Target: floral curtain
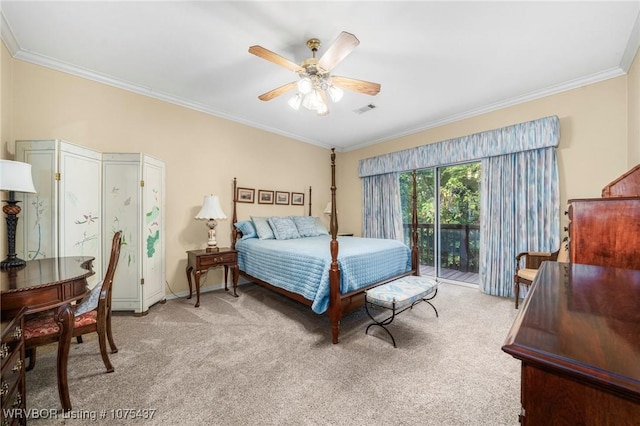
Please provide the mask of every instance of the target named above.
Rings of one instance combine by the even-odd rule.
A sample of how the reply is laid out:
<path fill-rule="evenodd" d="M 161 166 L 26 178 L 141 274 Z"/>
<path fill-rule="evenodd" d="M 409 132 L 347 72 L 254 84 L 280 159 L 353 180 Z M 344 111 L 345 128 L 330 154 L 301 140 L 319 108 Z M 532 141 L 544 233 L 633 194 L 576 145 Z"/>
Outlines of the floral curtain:
<path fill-rule="evenodd" d="M 388 173 L 384 174 L 365 177 L 363 181 L 363 236 L 371 238 L 382 238 L 403 240 L 402 223 L 399 177 L 398 173 Z"/>
<path fill-rule="evenodd" d="M 363 178 L 363 227 L 365 236 L 402 239 L 402 221 L 399 191 L 398 173 L 408 171 L 472 161 L 482 161 L 481 220 L 480 287 L 485 293 L 510 297 L 513 293 L 513 276 L 515 269 L 515 257 L 518 252 L 528 250 L 551 251 L 558 249 L 560 240 L 559 189 L 556 150 L 560 135 L 560 121 L 556 115 L 536 120 L 361 160 L 359 166 L 359 176 Z"/>
<path fill-rule="evenodd" d="M 483 292 L 494 295 L 509 297 L 513 296 L 513 278 L 515 271 L 515 258 L 518 253 L 529 250 L 552 252 L 559 248 L 561 237 L 560 232 L 559 195 L 557 161 L 555 148 L 545 148 L 488 158 L 482 161 L 480 268 L 480 285 Z"/>

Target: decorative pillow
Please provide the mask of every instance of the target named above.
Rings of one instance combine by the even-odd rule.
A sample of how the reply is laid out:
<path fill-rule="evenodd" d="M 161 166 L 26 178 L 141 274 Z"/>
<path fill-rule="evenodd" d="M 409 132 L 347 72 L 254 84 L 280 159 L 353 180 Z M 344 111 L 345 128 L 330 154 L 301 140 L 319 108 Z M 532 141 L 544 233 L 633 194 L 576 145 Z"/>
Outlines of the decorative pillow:
<path fill-rule="evenodd" d="M 77 317 L 85 313 L 93 310 L 97 308 L 100 294 L 103 282 L 101 279 L 90 292 L 89 296 L 85 297 L 82 301 L 77 307 L 74 312 L 74 316 Z"/>
<path fill-rule="evenodd" d="M 259 239 L 275 239 L 275 236 L 271 227 L 268 222 L 268 218 L 264 217 L 255 217 L 251 216 L 251 219 L 256 230 Z"/>
<path fill-rule="evenodd" d="M 319 217 L 314 217 L 316 224 L 318 235 L 329 235 L 329 232 L 324 224 L 320 219 Z"/>
<path fill-rule="evenodd" d="M 271 217 L 268 219 L 269 225 L 270 224 L 276 239 L 281 240 L 301 238 L 296 226 L 293 220 L 289 217 Z"/>
<path fill-rule="evenodd" d="M 256 229 L 254 226 L 253 222 L 249 220 L 244 220 L 246 221 L 241 221 L 234 224 L 234 225 L 242 234 L 241 240 L 252 238 L 257 238 L 258 236 Z"/>
<path fill-rule="evenodd" d="M 301 237 L 310 237 L 319 235 L 317 228 L 315 219 L 310 216 L 291 216 Z"/>

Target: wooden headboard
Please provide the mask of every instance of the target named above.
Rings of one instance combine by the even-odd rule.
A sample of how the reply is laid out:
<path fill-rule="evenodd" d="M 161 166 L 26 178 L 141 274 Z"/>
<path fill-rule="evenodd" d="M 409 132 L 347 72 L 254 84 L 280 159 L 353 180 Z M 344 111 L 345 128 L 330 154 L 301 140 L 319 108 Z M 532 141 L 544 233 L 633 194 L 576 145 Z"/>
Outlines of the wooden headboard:
<path fill-rule="evenodd" d="M 602 193 L 602 197 L 640 197 L 640 164 L 639 164 L 603 188 Z"/>

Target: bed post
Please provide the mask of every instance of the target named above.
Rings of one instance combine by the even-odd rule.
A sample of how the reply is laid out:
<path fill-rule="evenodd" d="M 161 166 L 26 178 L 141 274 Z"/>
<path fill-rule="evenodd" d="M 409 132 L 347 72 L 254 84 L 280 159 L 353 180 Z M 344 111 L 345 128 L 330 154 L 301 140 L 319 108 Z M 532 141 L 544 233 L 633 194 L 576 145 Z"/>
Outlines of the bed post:
<path fill-rule="evenodd" d="M 308 216 L 312 216 L 312 196 L 311 198 L 312 192 L 312 188 L 310 185 L 309 189 L 309 193 L 308 198 L 309 205 Z"/>
<path fill-rule="evenodd" d="M 237 191 L 236 186 L 237 182 L 234 176 L 233 183 L 233 210 L 231 228 L 232 226 L 232 234 L 231 249 L 234 250 L 238 232 L 234 224 L 237 222 L 237 213 L 236 209 L 237 199 Z"/>
<path fill-rule="evenodd" d="M 417 173 L 415 169 L 412 174 L 412 228 L 411 235 L 412 245 L 411 250 L 412 268 L 414 271 L 414 275 L 419 276 L 420 274 L 420 262 L 418 246 L 417 242 L 418 238 L 418 234 L 417 229 L 418 229 L 417 208 Z"/>
<path fill-rule="evenodd" d="M 329 314 L 331 324 L 332 336 L 332 343 L 337 345 L 338 341 L 342 307 L 340 288 L 340 277 L 341 273 L 337 261 L 339 245 L 337 239 L 338 226 L 336 202 L 335 165 L 335 148 L 331 148 L 331 200 L 332 206 L 331 210 L 330 227 L 331 239 L 330 243 L 331 263 L 329 274 L 330 287 Z"/>

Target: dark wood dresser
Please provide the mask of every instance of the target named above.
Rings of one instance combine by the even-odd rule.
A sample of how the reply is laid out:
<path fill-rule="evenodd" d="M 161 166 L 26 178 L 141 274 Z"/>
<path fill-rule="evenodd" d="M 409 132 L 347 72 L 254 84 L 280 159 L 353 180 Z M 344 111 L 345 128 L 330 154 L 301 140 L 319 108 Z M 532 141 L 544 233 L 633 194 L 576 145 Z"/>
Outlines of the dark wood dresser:
<path fill-rule="evenodd" d="M 2 410 L 0 420 L 2 426 L 7 425 L 11 425 L 26 424 L 25 369 L 25 353 L 23 331 L 23 310 L 11 320 L 1 320 L 0 325 L 1 336 L 0 349 L 1 371 L 1 406 Z"/>
<path fill-rule="evenodd" d="M 640 164 L 605 187 L 602 191 L 602 198 L 582 199 L 569 200 L 568 216 L 569 214 L 570 262 L 577 263 L 633 269 L 640 269 Z"/>
<path fill-rule="evenodd" d="M 640 271 L 636 270 L 567 263 L 544 262 L 510 331 L 502 350 L 521 360 L 521 397 L 522 409 L 520 420 L 523 425 L 616 425 L 636 425 L 640 423 Z"/>

